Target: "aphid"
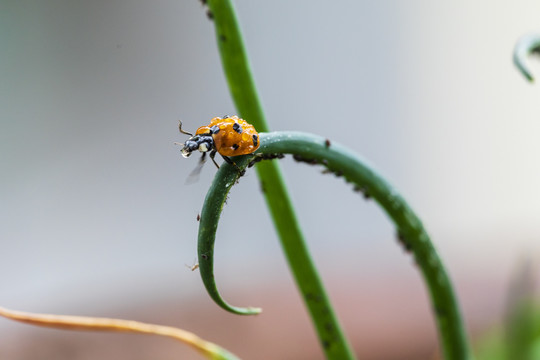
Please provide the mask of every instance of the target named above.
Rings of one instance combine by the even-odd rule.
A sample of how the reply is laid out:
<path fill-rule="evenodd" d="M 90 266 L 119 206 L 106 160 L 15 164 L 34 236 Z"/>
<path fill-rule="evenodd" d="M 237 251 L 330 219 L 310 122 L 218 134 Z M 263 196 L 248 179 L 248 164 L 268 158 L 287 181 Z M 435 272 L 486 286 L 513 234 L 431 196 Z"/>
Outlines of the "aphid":
<path fill-rule="evenodd" d="M 179 124 L 179 129 L 181 133 L 191 136 L 183 145 L 181 152 L 185 158 L 189 157 L 191 153 L 197 150 L 202 153 L 200 164 L 204 163 L 207 151 L 210 157 L 216 166 L 219 167 L 214 158 L 217 152 L 221 155 L 225 161 L 233 165 L 237 165 L 228 157 L 233 156 L 244 155 L 252 153 L 260 147 L 259 135 L 253 126 L 237 116 L 224 116 L 224 118 L 214 116 L 209 125 L 199 127 L 194 135 L 182 129 L 182 123 Z"/>

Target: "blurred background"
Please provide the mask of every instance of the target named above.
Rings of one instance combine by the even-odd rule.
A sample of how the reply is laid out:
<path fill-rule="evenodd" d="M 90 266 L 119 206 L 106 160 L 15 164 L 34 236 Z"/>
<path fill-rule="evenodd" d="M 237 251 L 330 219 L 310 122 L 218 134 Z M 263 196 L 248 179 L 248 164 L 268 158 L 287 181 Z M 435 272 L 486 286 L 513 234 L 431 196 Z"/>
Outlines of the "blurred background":
<path fill-rule="evenodd" d="M 198 0 L 128 1 L 0 0 L 0 306 L 27 311 L 117 317 L 179 326 L 219 344 L 246 359 L 320 359 L 324 358 L 285 262 L 253 170 L 232 191 L 219 228 L 216 249 L 216 278 L 225 298 L 235 305 L 263 306 L 262 315 L 248 318 L 225 313 L 206 296 L 198 272 L 187 269 L 196 262 L 197 215 L 216 169 L 207 163 L 197 184 L 184 184 L 199 160 L 182 158 L 173 142 L 186 140 L 177 127 L 179 118 L 191 132 L 215 116 L 236 114 L 223 75 L 211 24 Z M 354 149 L 378 169 L 401 192 L 422 219 L 451 274 L 470 334 L 478 336 L 502 320 L 509 282 L 515 268 L 526 258 L 537 261 L 540 248 L 540 86 L 527 83 L 510 62 L 514 44 L 521 35 L 540 28 L 540 4 L 534 0 L 502 3 L 458 1 L 443 3 L 380 1 L 306 2 L 238 0 L 235 4 L 268 120 L 272 130 L 300 130 L 319 134 Z M 370 359 L 434 359 L 437 353 L 436 331 L 425 287 L 411 258 L 396 242 L 394 228 L 377 205 L 352 192 L 350 186 L 316 168 L 287 159 L 280 161 L 305 235 L 345 329 L 359 356 Z M 0 319 L 0 359 L 201 359 L 197 353 L 171 341 L 131 335 L 77 333 L 35 328 Z M 533 71 L 540 75 L 540 64 L 532 60 Z"/>

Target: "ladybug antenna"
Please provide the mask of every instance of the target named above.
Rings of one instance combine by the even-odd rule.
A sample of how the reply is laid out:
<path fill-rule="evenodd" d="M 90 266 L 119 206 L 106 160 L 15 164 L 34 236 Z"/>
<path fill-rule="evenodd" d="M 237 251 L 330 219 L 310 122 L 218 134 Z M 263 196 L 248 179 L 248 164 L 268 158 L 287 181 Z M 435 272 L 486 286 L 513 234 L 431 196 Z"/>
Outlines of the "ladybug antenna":
<path fill-rule="evenodd" d="M 193 134 L 183 130 L 182 127 L 182 123 L 183 122 L 179 121 L 179 131 L 184 134 L 191 136 L 193 136 Z"/>

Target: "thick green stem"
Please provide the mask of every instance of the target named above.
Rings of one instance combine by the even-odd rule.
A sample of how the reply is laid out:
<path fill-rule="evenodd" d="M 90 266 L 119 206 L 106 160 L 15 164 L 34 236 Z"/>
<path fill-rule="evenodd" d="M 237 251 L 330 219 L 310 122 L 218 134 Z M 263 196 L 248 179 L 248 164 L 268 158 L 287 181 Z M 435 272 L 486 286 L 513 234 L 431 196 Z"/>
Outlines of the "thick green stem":
<path fill-rule="evenodd" d="M 430 295 L 439 331 L 440 342 L 446 359 L 470 359 L 469 349 L 460 312 L 449 277 L 421 222 L 403 198 L 380 176 L 362 161 L 359 156 L 336 143 L 331 143 L 322 137 L 298 132 L 281 132 L 277 133 L 262 133 L 260 137 L 261 145 L 256 154 L 234 158 L 240 168 L 244 168 L 249 162 L 276 154 L 294 154 L 298 160 L 314 164 L 321 164 L 354 185 L 354 189 L 372 198 L 380 205 L 395 224 L 399 238 L 405 248 L 412 253 L 422 273 Z M 213 252 L 217 223 L 228 192 L 239 176 L 238 170 L 227 164 L 219 170 L 206 198 L 201 218 L 199 237 L 199 262 L 203 281 L 212 298 L 222 307 L 233 312 L 246 314 L 253 313 L 253 309 L 236 308 L 229 305 L 221 298 L 215 283 L 213 271 Z M 328 309 L 321 305 L 320 293 L 312 292 L 310 286 L 303 285 L 305 271 L 309 274 L 310 263 L 303 263 L 302 249 L 293 249 L 288 255 L 291 266 L 298 275 L 300 288 L 308 305 L 315 315 L 323 317 Z M 323 338 L 323 344 L 328 345 L 325 341 L 331 341 L 333 338 Z M 311 277 L 307 276 L 308 284 Z"/>
<path fill-rule="evenodd" d="M 327 358 L 332 359 L 354 359 L 354 354 L 343 333 L 315 267 L 311 259 L 283 179 L 278 164 L 274 162 L 267 162 L 256 167 L 258 176 L 265 190 L 264 195 L 271 215 L 294 278 L 304 298 Z M 231 94 L 240 115 L 253 125 L 260 132 L 269 131 L 251 72 L 248 58 L 236 17 L 232 2 L 228 0 L 208 0 L 208 7 L 215 25 L 216 36 L 223 66 Z M 297 262 L 301 262 L 305 265 L 298 266 Z"/>

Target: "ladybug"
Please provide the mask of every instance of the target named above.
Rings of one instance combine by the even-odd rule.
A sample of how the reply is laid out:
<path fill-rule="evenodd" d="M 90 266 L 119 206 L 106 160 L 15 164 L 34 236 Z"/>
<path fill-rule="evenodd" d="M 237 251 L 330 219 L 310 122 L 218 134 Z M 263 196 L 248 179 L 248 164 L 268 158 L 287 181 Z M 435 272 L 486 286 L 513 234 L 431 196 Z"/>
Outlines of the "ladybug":
<path fill-rule="evenodd" d="M 205 162 L 205 157 L 207 152 L 216 166 L 219 167 L 214 158 L 217 152 L 222 156 L 225 161 L 233 165 L 237 165 L 228 157 L 233 156 L 244 155 L 252 153 L 260 147 L 259 135 L 253 126 L 237 116 L 224 116 L 223 118 L 219 117 L 212 118 L 209 125 L 199 127 L 194 135 L 182 129 L 182 124 L 180 121 L 179 128 L 180 132 L 191 136 L 183 145 L 181 152 L 185 158 L 189 157 L 193 151 L 197 150 L 202 152 L 201 163 Z"/>

